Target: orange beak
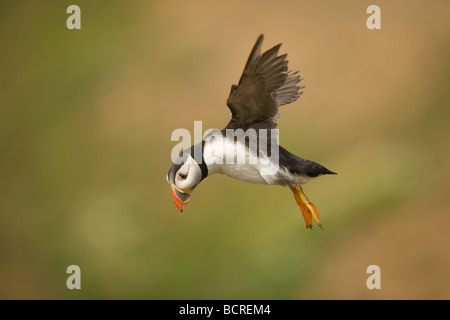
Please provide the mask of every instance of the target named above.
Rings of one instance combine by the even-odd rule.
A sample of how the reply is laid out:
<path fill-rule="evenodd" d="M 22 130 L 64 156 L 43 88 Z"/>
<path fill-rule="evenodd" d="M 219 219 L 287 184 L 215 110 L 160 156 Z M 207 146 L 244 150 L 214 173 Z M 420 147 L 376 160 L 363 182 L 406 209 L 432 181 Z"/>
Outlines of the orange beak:
<path fill-rule="evenodd" d="M 175 204 L 180 212 L 183 212 L 184 207 L 186 206 L 190 199 L 190 195 L 191 194 L 180 191 L 173 183 L 171 186 L 171 187 L 174 200 Z"/>

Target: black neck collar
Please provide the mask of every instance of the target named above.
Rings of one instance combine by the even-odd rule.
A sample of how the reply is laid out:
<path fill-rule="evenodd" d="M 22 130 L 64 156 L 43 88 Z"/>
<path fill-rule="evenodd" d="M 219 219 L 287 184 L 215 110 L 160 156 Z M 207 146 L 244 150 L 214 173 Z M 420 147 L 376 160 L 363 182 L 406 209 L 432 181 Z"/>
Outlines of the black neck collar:
<path fill-rule="evenodd" d="M 191 147 L 188 152 L 194 159 L 197 164 L 200 168 L 202 175 L 201 179 L 200 181 L 207 177 L 208 175 L 208 169 L 203 156 L 204 147 L 205 141 L 201 141 L 203 142 L 192 146 Z"/>

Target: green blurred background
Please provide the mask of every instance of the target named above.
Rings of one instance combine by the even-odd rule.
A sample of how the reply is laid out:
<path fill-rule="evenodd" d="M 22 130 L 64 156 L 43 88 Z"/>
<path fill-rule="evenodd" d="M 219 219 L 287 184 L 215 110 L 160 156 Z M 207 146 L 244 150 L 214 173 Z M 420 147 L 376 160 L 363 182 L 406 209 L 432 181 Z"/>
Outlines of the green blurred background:
<path fill-rule="evenodd" d="M 450 133 L 450 1 L 323 1 L 75 1 L 81 7 L 81 30 L 66 29 L 67 9 L 72 1 L 2 1 L 0 5 L 0 299 L 450 299 L 449 143 Z M 174 128 L 193 130 L 193 120 L 203 120 L 203 128 L 223 128 L 230 118 L 225 102 L 231 85 L 237 82 L 254 41 L 261 32 L 265 34 L 264 50 L 282 41 L 281 53 L 287 53 L 291 68 L 300 70 L 305 76 L 305 93 L 296 103 L 282 108 L 280 143 L 293 153 L 318 162 L 339 173 L 312 181 L 303 189 L 320 211 L 324 229 L 307 230 L 290 189 L 247 184 L 221 175 L 211 176 L 197 188 L 183 214 L 178 213 L 165 177 L 171 163 L 170 152 L 176 143 L 169 140 Z M 66 289 L 66 268 L 73 263 L 81 268 L 81 290 Z M 366 268 L 373 263 L 381 268 L 381 290 L 366 289 Z M 373 3 L 381 7 L 381 30 L 368 30 L 366 8 Z"/>

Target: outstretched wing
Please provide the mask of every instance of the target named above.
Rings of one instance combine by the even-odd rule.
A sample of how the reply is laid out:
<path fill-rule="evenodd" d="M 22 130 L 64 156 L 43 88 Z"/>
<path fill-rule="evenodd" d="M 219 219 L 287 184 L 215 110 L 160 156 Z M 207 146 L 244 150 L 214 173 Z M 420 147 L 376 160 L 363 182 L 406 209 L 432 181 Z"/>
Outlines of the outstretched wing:
<path fill-rule="evenodd" d="M 253 128 L 257 129 L 264 128 L 271 129 L 277 126 L 276 122 L 279 118 L 278 107 L 287 104 L 294 102 L 301 95 L 301 91 L 304 87 L 296 85 L 303 79 L 295 72 L 288 71 L 288 62 L 286 59 L 286 54 L 278 56 L 278 53 L 281 43 L 261 55 L 261 47 L 264 37 L 260 34 L 248 59 L 238 85 L 233 85 L 228 99 L 227 104 L 232 114 L 232 118 L 225 129 L 236 129 L 241 128 L 245 130 L 249 128 Z"/>

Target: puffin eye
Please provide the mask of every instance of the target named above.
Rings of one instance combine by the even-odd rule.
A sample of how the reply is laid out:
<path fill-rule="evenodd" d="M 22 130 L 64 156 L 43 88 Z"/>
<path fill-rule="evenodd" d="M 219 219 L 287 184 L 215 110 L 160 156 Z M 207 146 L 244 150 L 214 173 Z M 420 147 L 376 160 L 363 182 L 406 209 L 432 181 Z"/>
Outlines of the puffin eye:
<path fill-rule="evenodd" d="M 187 176 L 186 174 L 180 173 L 179 175 L 180 179 L 185 180 L 186 180 Z"/>

